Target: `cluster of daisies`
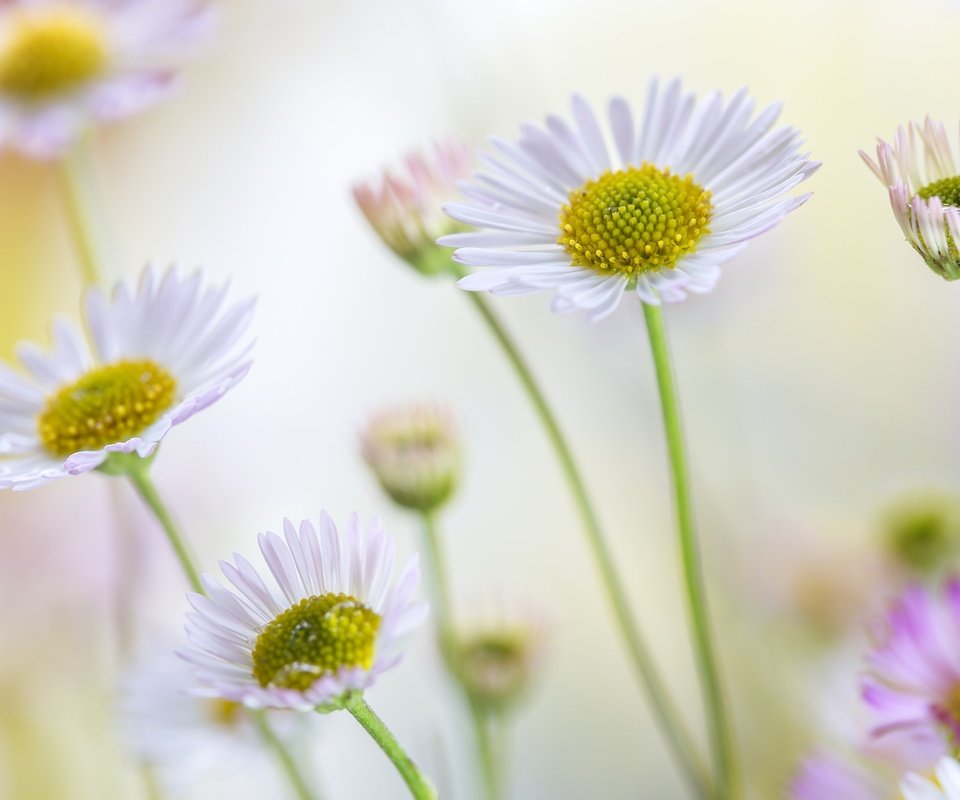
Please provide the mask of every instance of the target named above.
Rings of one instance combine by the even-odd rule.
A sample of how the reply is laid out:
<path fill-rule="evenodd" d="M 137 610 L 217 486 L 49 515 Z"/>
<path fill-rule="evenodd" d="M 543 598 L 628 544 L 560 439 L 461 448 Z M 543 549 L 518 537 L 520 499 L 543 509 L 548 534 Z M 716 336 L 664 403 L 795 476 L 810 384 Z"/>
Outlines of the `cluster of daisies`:
<path fill-rule="evenodd" d="M 569 118 L 549 116 L 542 125 L 525 124 L 516 140 L 493 138 L 473 177 L 469 151 L 457 144 L 439 145 L 431 156 L 411 156 L 405 174 L 355 188 L 356 202 L 385 243 L 424 274 L 453 274 L 465 290 L 507 295 L 551 289 L 555 312 L 585 311 L 596 321 L 613 313 L 629 290 L 644 304 L 673 303 L 714 288 L 722 266 L 756 236 L 774 227 L 809 197 L 793 191 L 819 167 L 802 149 L 798 130 L 777 126 L 778 104 L 757 111 L 747 91 L 697 98 L 677 81 L 651 81 L 642 114 L 616 96 L 599 116 L 584 98 L 573 96 Z M 228 303 L 226 287 L 209 288 L 203 275 L 147 267 L 136 283 L 121 281 L 109 295 L 93 286 L 84 297 L 82 329 L 67 319 L 54 322 L 52 347 L 20 346 L 20 369 L 0 365 L 0 488 L 23 490 L 95 470 L 115 475 L 142 468 L 168 433 L 235 387 L 251 367 L 252 301 Z M 260 568 L 238 555 L 221 565 L 224 583 L 206 574 L 189 600 L 183 661 L 190 665 L 195 703 L 205 703 L 203 717 L 232 726 L 245 709 L 329 710 L 346 707 L 400 660 L 402 637 L 424 621 L 428 607 L 416 597 L 421 572 L 415 556 L 394 577 L 395 545 L 376 519 L 364 526 L 355 514 L 341 530 L 323 513 L 317 523 L 283 521 L 282 532 L 259 534 Z M 214 18 L 203 0 L 13 0 L 0 7 L 0 142 L 32 157 L 59 158 L 91 125 L 143 109 L 170 88 L 178 61 L 208 34 Z M 913 588 L 891 609 L 886 634 L 870 658 L 862 694 L 875 719 L 868 737 L 874 757 L 903 768 L 892 786 L 875 774 L 820 755 L 807 762 L 791 788 L 797 800 L 888 798 L 898 785 L 905 800 L 960 799 L 960 766 L 951 758 L 960 746 L 960 583 L 950 582 L 941 595 Z M 892 145 L 881 142 L 868 165 L 888 189 L 894 215 L 906 238 L 935 272 L 951 280 L 960 276 L 960 180 L 942 124 L 930 121 L 899 130 Z M 407 508 L 430 514 L 447 501 L 455 489 L 459 452 L 448 420 L 432 409 L 375 418 L 363 442 L 364 454 L 390 498 Z M 533 636 L 502 630 L 462 640 L 455 667 L 472 697 L 500 702 L 524 684 Z"/>

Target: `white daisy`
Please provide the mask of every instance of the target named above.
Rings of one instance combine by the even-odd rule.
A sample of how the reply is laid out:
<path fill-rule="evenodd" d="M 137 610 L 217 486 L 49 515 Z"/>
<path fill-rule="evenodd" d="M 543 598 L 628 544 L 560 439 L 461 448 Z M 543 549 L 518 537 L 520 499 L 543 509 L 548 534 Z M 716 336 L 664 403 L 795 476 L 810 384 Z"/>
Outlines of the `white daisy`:
<path fill-rule="evenodd" d="M 89 124 L 131 115 L 154 103 L 169 90 L 181 58 L 207 36 L 212 22 L 212 7 L 204 0 L 11 0 L 0 5 L 0 142 L 33 157 L 52 157 L 63 151 Z"/>
<path fill-rule="evenodd" d="M 176 792 L 185 789 L 204 778 L 245 770 L 255 764 L 268 768 L 263 742 L 249 711 L 239 703 L 219 698 L 198 697 L 184 691 L 191 681 L 189 665 L 169 652 L 152 655 L 137 662 L 122 678 L 118 712 L 125 743 L 140 762 L 156 769 L 164 784 Z"/>
<path fill-rule="evenodd" d="M 0 363 L 0 488 L 29 489 L 52 479 L 84 473 L 101 466 L 111 453 L 135 453 L 141 457 L 149 457 L 169 430 L 215 402 L 245 376 L 251 364 L 249 353 L 252 343 L 245 334 L 253 313 L 254 299 L 224 307 L 228 286 L 205 288 L 202 272 L 184 276 L 172 267 L 162 274 L 147 266 L 137 286 L 120 282 L 109 299 L 98 288 L 87 291 L 85 307 L 87 338 L 69 321 L 58 318 L 53 327 L 54 347 L 47 354 L 33 344 L 21 344 L 17 354 L 28 375 L 23 375 Z"/>
<path fill-rule="evenodd" d="M 861 150 L 860 156 L 871 170 L 887 188 L 894 216 L 908 241 L 934 272 L 949 280 L 960 278 L 960 207 L 960 180 L 944 125 L 927 117 L 923 125 L 911 122 L 907 128 L 899 126 L 892 145 L 878 139 L 876 162 Z"/>
<path fill-rule="evenodd" d="M 900 787 L 904 800 L 960 800 L 960 764 L 952 758 L 944 757 L 938 763 L 936 769 L 936 782 L 915 774 L 909 774 L 901 782 Z"/>
<path fill-rule="evenodd" d="M 644 303 L 682 301 L 688 292 L 708 292 L 718 280 L 720 266 L 738 252 L 748 240 L 773 227 L 809 197 L 786 195 L 820 166 L 799 151 L 801 135 L 791 127 L 773 128 L 780 104 L 770 106 L 751 122 L 754 103 L 742 89 L 728 103 L 716 92 L 698 103 L 693 94 L 683 92 L 679 78 L 662 89 L 655 78 L 650 84 L 644 116 L 638 125 L 625 99 L 612 98 L 608 110 L 613 148 L 608 143 L 591 107 L 580 95 L 572 98 L 573 124 L 551 114 L 543 127 L 525 124 L 516 142 L 492 138 L 498 154 L 479 157 L 486 169 L 476 175 L 476 183 L 461 187 L 469 202 L 445 205 L 446 212 L 459 221 L 487 230 L 444 236 L 439 243 L 458 248 L 453 258 L 463 265 L 483 267 L 459 282 L 464 289 L 516 295 L 547 288 L 555 289 L 554 311 L 586 310 L 594 320 L 612 313 L 626 289 L 634 289 Z"/>
<path fill-rule="evenodd" d="M 359 516 L 351 515 L 345 536 L 339 533 L 332 519 L 324 513 L 320 517 L 319 536 L 310 521 L 302 521 L 298 531 L 289 520 L 284 520 L 284 538 L 269 532 L 259 536 L 260 549 L 277 586 L 268 586 L 249 562 L 235 553 L 234 564 L 220 562 L 224 574 L 236 591 L 228 590 L 207 575 L 202 579 L 207 595 L 188 595 L 193 611 L 187 615 L 187 633 L 193 647 L 181 653 L 193 665 L 203 693 L 255 707 L 306 709 L 339 704 L 353 692 L 363 692 L 382 673 L 400 662 L 399 638 L 425 619 L 427 604 L 411 602 L 420 577 L 417 557 L 412 557 L 397 581 L 391 585 L 395 543 L 385 536 L 379 519 L 374 519 L 363 535 Z"/>

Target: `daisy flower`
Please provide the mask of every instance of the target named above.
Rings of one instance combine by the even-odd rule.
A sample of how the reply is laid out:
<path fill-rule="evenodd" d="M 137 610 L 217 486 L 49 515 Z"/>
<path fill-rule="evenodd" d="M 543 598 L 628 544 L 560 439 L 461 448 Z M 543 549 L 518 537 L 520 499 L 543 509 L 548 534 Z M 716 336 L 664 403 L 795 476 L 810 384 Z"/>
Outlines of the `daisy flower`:
<path fill-rule="evenodd" d="M 434 144 L 433 151 L 427 154 L 416 152 L 407 155 L 401 172 L 387 171 L 376 181 L 356 184 L 353 189 L 354 198 L 361 211 L 385 244 L 399 256 L 425 275 L 434 275 L 451 268 L 449 251 L 437 245 L 436 241 L 440 236 L 464 228 L 442 212 L 442 204 L 457 197 L 457 182 L 469 175 L 471 163 L 469 149 L 461 143 L 450 141 Z"/>
<path fill-rule="evenodd" d="M 284 520 L 284 538 L 269 532 L 259 536 L 259 547 L 276 585 L 268 585 L 253 566 L 240 555 L 234 555 L 234 563 L 221 562 L 221 567 L 234 592 L 205 575 L 203 581 L 207 595 L 191 594 L 186 632 L 193 646 L 181 654 L 192 664 L 203 693 L 256 708 L 270 707 L 309 710 L 319 707 L 341 707 L 350 695 L 363 692 L 385 671 L 399 663 L 399 638 L 424 620 L 428 606 L 411 600 L 420 578 L 416 555 L 410 559 L 397 582 L 391 583 L 394 555 L 394 542 L 385 536 L 379 519 L 374 519 L 363 534 L 359 517 L 354 513 L 343 536 L 328 515 L 321 514 L 318 533 L 310 521 L 302 521 L 298 529 L 288 520 Z"/>
<path fill-rule="evenodd" d="M 197 697 L 184 691 L 192 677 L 189 666 L 170 652 L 143 658 L 122 677 L 118 708 L 124 741 L 141 763 L 156 768 L 166 784 L 173 790 L 184 790 L 203 778 L 229 775 L 260 763 L 266 768 L 267 759 L 260 734 L 248 710 L 238 703 L 220 698 Z M 287 716 L 283 721 L 292 722 Z"/>
<path fill-rule="evenodd" d="M 894 216 L 906 239 L 933 271 L 948 280 L 960 279 L 960 254 L 957 243 L 960 236 L 960 180 L 944 124 L 927 117 L 923 125 L 911 122 L 907 128 L 899 127 L 892 144 L 878 140 L 876 162 L 862 150 L 860 156 L 875 175 L 887 188 Z"/>
<path fill-rule="evenodd" d="M 945 757 L 938 762 L 935 772 L 935 779 L 933 780 L 914 774 L 909 774 L 900 782 L 900 787 L 904 800 L 960 800 L 960 764 L 952 758 Z"/>
<path fill-rule="evenodd" d="M 161 273 L 147 266 L 136 286 L 121 281 L 109 298 L 96 288 L 88 290 L 85 305 L 86 337 L 72 322 L 58 318 L 53 327 L 54 347 L 46 353 L 34 344 L 22 344 L 17 352 L 26 375 L 0 364 L 0 488 L 28 489 L 60 477 L 80 474 L 102 466 L 111 454 L 135 454 L 143 458 L 150 456 L 170 429 L 212 404 L 244 377 L 251 364 L 246 330 L 251 320 L 254 300 L 225 307 L 227 287 L 204 288 L 204 276 L 199 272 L 184 277 L 175 267 Z"/>
<path fill-rule="evenodd" d="M 938 758 L 960 748 L 960 578 L 948 580 L 942 592 L 936 593 L 919 586 L 912 586 L 905 590 L 890 610 L 877 644 L 868 658 L 868 670 L 862 681 L 862 695 L 872 713 L 871 737 L 876 748 L 890 748 L 909 767 L 924 770 L 932 766 Z"/>
<path fill-rule="evenodd" d="M 437 407 L 424 404 L 384 411 L 373 418 L 362 436 L 362 450 L 364 458 L 385 491 L 399 506 L 427 512 L 435 510 L 448 501 L 456 488 L 460 470 L 460 450 L 458 438 L 450 415 Z"/>
<path fill-rule="evenodd" d="M 636 120 L 626 100 L 615 96 L 608 107 L 612 148 L 589 104 L 579 95 L 572 98 L 572 123 L 551 114 L 542 127 L 527 123 L 515 142 L 492 138 L 497 153 L 479 157 L 485 169 L 477 174 L 475 183 L 461 187 L 468 202 L 448 204 L 444 209 L 456 220 L 485 230 L 443 236 L 439 243 L 458 248 L 453 260 L 480 269 L 460 281 L 461 288 L 509 295 L 553 288 L 555 312 L 586 310 L 594 320 L 611 314 L 628 288 L 648 304 L 682 301 L 689 292 L 707 292 L 716 284 L 721 267 L 751 239 L 774 226 L 809 197 L 788 195 L 819 166 L 799 151 L 800 135 L 791 127 L 773 128 L 780 104 L 771 105 L 751 121 L 754 103 L 742 89 L 728 103 L 716 92 L 699 102 L 675 80 L 663 88 L 655 78 L 650 84 L 643 118 Z"/>
<path fill-rule="evenodd" d="M 180 60 L 206 36 L 211 26 L 212 8 L 202 0 L 11 0 L 0 5 L 0 142 L 30 156 L 43 158 L 57 156 L 91 123 L 108 121 L 134 114 L 157 101 L 170 89 Z"/>

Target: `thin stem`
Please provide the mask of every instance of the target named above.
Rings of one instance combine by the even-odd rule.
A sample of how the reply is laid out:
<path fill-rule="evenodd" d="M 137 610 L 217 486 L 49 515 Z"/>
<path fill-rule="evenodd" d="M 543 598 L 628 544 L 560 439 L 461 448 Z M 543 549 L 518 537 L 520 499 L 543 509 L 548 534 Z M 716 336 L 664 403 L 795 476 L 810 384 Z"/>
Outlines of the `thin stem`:
<path fill-rule="evenodd" d="M 521 382 L 553 447 L 571 492 L 621 632 L 637 673 L 653 709 L 654 716 L 678 764 L 698 797 L 712 797 L 711 784 L 683 722 L 666 689 L 632 612 L 598 519 L 573 455 L 556 418 L 519 350 L 480 292 L 465 292 L 501 347 Z"/>
<path fill-rule="evenodd" d="M 483 778 L 485 800 L 498 800 L 502 795 L 502 772 L 500 758 L 498 757 L 499 749 L 496 745 L 491 727 L 492 721 L 489 714 L 484 711 L 476 702 L 470 700 L 469 705 L 477 742 L 479 761 Z"/>
<path fill-rule="evenodd" d="M 101 278 L 93 229 L 92 219 L 84 188 L 85 181 L 80 157 L 79 144 L 68 151 L 58 163 L 58 174 L 63 202 L 69 227 L 74 241 L 83 282 L 88 285 L 100 285 Z"/>
<path fill-rule="evenodd" d="M 345 707 L 376 742 L 395 766 L 409 789 L 412 796 L 418 800 L 436 800 L 438 794 L 432 785 L 402 748 L 396 738 L 383 722 L 368 705 L 361 694 L 356 694 L 348 700 Z"/>
<path fill-rule="evenodd" d="M 192 589 L 199 594 L 204 594 L 203 585 L 187 545 L 166 507 L 157 493 L 156 488 L 149 474 L 149 464 L 143 459 L 129 462 L 129 467 L 125 473 L 136 491 L 155 516 L 163 529 L 169 542 Z"/>
<path fill-rule="evenodd" d="M 719 800 L 727 800 L 732 796 L 733 774 L 733 757 L 726 709 L 713 644 L 699 550 L 695 532 L 678 397 L 661 308 L 643 302 L 643 307 L 658 384 L 673 485 L 685 589 L 691 617 L 693 638 L 699 676 L 705 700 L 711 747 L 717 778 Z"/>
<path fill-rule="evenodd" d="M 424 532 L 425 554 L 430 568 L 425 571 L 432 577 L 432 605 L 436 622 L 438 643 L 448 671 L 463 691 L 469 708 L 477 751 L 477 762 L 484 781 L 485 795 L 488 800 L 495 800 L 500 796 L 499 779 L 500 770 L 497 761 L 497 754 L 491 743 L 490 731 L 485 714 L 478 704 L 472 700 L 467 689 L 458 676 L 453 629 L 449 587 L 440 537 L 434 514 L 425 511 L 422 515 Z"/>
<path fill-rule="evenodd" d="M 273 753 L 284 772 L 290 784 L 299 800 L 313 800 L 313 795 L 291 754 L 282 741 L 268 723 L 263 711 L 251 712 L 256 725 L 261 736 Z"/>

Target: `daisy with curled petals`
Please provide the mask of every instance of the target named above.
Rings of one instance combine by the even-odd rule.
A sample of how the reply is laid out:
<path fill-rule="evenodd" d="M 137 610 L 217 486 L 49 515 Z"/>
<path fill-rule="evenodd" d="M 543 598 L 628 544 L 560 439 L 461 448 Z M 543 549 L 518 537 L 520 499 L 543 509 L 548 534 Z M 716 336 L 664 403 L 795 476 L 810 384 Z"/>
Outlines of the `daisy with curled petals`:
<path fill-rule="evenodd" d="M 211 6 L 204 0 L 11 0 L 0 5 L 0 143 L 32 157 L 47 158 L 59 155 L 91 124 L 132 115 L 155 102 L 170 90 L 180 60 L 208 35 L 212 20 Z"/>
<path fill-rule="evenodd" d="M 243 378 L 251 365 L 248 327 L 252 317 L 254 300 L 226 306 L 227 286 L 207 289 L 201 272 L 183 276 L 175 267 L 162 272 L 147 266 L 136 286 L 121 281 L 109 298 L 97 288 L 87 291 L 85 307 L 86 336 L 68 320 L 58 319 L 53 328 L 54 345 L 47 353 L 34 344 L 20 344 L 18 355 L 26 375 L 0 364 L 0 489 L 25 490 L 52 480 L 122 463 L 111 456 L 129 456 L 143 460 L 152 454 L 169 431 L 217 401 Z"/>
<path fill-rule="evenodd" d="M 894 216 L 906 239 L 934 272 L 948 280 L 960 279 L 960 179 L 944 124 L 927 117 L 923 124 L 910 123 L 907 128 L 899 127 L 892 144 L 878 140 L 876 162 L 862 150 L 859 155 L 887 189 Z"/>
<path fill-rule="evenodd" d="M 235 554 L 234 563 L 220 562 L 232 591 L 206 575 L 202 580 L 206 595 L 191 594 L 186 630 L 192 646 L 180 654 L 193 665 L 201 694 L 258 708 L 330 711 L 344 708 L 350 711 L 392 759 L 415 797 L 434 797 L 433 789 L 362 697 L 364 691 L 400 660 L 399 638 L 424 621 L 428 606 L 412 599 L 420 579 L 417 556 L 411 558 L 397 580 L 393 583 L 394 542 L 386 537 L 377 518 L 362 532 L 359 516 L 352 515 L 343 536 L 329 515 L 322 513 L 318 530 L 307 520 L 297 527 L 285 519 L 283 537 L 270 532 L 259 535 L 259 547 L 273 580 L 268 584 L 248 560 Z"/>
<path fill-rule="evenodd" d="M 444 209 L 457 220 L 485 230 L 442 237 L 441 243 L 457 248 L 454 260 L 479 269 L 459 282 L 464 289 L 517 295 L 542 289 L 555 289 L 554 311 L 585 310 L 596 320 L 613 312 L 627 289 L 634 290 L 645 304 L 682 301 L 689 292 L 708 292 L 718 280 L 720 267 L 754 237 L 776 225 L 809 197 L 788 194 L 819 166 L 800 152 L 800 133 L 789 127 L 773 128 L 780 105 L 771 105 L 751 121 L 754 104 L 743 89 L 726 103 L 717 92 L 699 102 L 675 80 L 662 88 L 656 79 L 650 83 L 644 115 L 637 121 L 625 99 L 613 98 L 608 109 L 612 149 L 591 106 L 580 95 L 572 98 L 572 122 L 550 115 L 542 127 L 527 123 L 516 141 L 491 139 L 498 153 L 479 157 L 484 167 L 473 184 L 461 187 L 468 202 L 448 204 Z"/>

